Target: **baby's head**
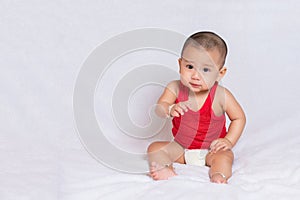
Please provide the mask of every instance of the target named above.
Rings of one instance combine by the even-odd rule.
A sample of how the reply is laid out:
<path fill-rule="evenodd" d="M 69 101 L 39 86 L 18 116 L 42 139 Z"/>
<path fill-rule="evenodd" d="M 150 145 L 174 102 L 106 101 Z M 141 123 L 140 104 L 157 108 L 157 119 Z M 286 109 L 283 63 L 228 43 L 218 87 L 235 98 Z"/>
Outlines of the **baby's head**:
<path fill-rule="evenodd" d="M 227 52 L 227 48 L 226 44 L 223 39 L 214 33 L 210 32 L 199 32 L 192 35 L 188 38 L 184 44 L 181 56 L 178 61 L 179 61 L 181 80 L 182 83 L 193 91 L 196 92 L 209 90 L 215 83 L 221 80 L 224 76 L 227 70 L 224 66 L 226 58 Z"/>
<path fill-rule="evenodd" d="M 217 64 L 220 68 L 220 69 L 224 66 L 227 54 L 227 46 L 225 42 L 221 37 L 214 33 L 213 32 L 203 31 L 204 32 L 199 32 L 195 33 L 192 35 L 186 40 L 182 49 L 181 56 L 182 58 L 186 48 L 190 45 L 191 45 L 197 48 L 201 48 L 209 52 L 212 51 L 217 50 L 219 57 L 216 62 L 218 62 L 214 64 Z"/>

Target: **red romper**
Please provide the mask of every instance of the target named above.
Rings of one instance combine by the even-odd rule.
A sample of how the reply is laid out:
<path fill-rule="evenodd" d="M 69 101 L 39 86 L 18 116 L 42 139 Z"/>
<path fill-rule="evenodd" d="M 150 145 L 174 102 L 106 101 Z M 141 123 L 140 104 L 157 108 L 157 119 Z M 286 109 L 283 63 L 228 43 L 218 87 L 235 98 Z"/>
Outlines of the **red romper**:
<path fill-rule="evenodd" d="M 174 117 L 172 121 L 173 125 L 172 131 L 175 141 L 187 149 L 209 149 L 210 145 L 212 141 L 218 138 L 224 138 L 227 133 L 225 124 L 226 122 L 225 114 L 218 116 L 215 115 L 212 109 L 212 103 L 214 99 L 216 89 L 218 85 L 218 82 L 216 82 L 210 91 L 201 109 L 195 112 L 189 109 L 185 114 L 178 117 Z M 188 100 L 189 88 L 180 83 L 179 93 L 175 103 L 176 103 Z"/>

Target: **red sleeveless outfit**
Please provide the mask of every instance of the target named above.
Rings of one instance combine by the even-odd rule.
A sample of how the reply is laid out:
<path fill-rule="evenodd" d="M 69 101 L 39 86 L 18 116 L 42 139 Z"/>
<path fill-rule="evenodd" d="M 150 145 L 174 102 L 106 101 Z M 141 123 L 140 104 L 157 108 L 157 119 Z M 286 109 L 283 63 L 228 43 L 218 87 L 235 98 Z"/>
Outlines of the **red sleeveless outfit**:
<path fill-rule="evenodd" d="M 212 104 L 214 99 L 215 93 L 218 83 L 216 82 L 210 91 L 201 109 L 196 111 L 189 110 L 179 117 L 174 117 L 172 121 L 173 125 L 172 131 L 174 138 L 174 140 L 187 149 L 209 149 L 210 145 L 212 141 L 218 138 L 224 138 L 227 133 L 225 123 L 226 125 L 226 121 L 225 114 L 218 116 L 215 115 L 212 109 Z M 186 101 L 188 100 L 189 88 L 180 83 L 179 93 L 175 103 Z"/>

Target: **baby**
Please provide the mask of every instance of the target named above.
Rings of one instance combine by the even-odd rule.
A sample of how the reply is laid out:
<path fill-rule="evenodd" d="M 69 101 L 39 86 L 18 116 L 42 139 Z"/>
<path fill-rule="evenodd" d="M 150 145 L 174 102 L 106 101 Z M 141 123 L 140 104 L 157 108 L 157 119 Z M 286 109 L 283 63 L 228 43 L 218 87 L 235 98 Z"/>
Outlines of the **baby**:
<path fill-rule="evenodd" d="M 173 117 L 172 122 L 173 126 L 172 131 L 174 137 L 174 141 L 161 141 L 150 144 L 147 151 L 150 171 L 150 176 L 155 180 L 163 180 L 171 177 L 177 175 L 172 165 L 173 161 L 183 164 L 205 165 L 210 167 L 209 174 L 211 182 L 220 183 L 226 183 L 232 174 L 232 167 L 234 156 L 231 149 L 237 142 L 244 128 L 246 120 L 245 115 L 241 107 L 229 90 L 219 85 L 218 83 L 226 73 L 227 69 L 224 65 L 227 53 L 227 47 L 225 41 L 219 36 L 212 32 L 197 32 L 189 37 L 185 42 L 179 60 L 179 64 L 180 80 L 171 81 L 167 86 L 157 102 L 156 112 L 159 117 Z M 231 121 L 227 131 L 225 119 L 226 121 L 225 113 Z"/>

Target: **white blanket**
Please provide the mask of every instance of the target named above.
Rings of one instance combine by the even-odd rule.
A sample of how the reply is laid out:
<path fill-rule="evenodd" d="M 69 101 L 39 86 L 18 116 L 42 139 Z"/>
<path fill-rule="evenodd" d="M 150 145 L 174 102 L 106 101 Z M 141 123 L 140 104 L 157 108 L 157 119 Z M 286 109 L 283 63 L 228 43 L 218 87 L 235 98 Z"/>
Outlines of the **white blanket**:
<path fill-rule="evenodd" d="M 299 54 L 300 50 L 299 39 L 300 24 L 299 17 L 299 1 L 295 0 L 285 1 L 261 0 L 247 1 L 175 1 L 171 0 L 135 1 L 58 1 L 1 1 L 0 10 L 0 149 L 0 200 L 52 200 L 56 199 L 75 200 L 164 199 L 168 200 L 181 199 L 250 199 L 295 200 L 300 198 L 300 135 Z M 127 174 L 107 168 L 98 162 L 85 150 L 76 133 L 72 103 L 75 82 L 83 62 L 96 46 L 118 34 L 144 27 L 156 27 L 174 31 L 188 35 L 199 30 L 212 30 L 223 36 L 228 44 L 229 50 L 227 63 L 228 71 L 223 83 L 233 92 L 245 110 L 247 117 L 247 126 L 241 138 L 233 150 L 235 154 L 232 176 L 226 186 L 210 183 L 208 176 L 208 168 L 175 164 L 177 176 L 165 181 L 154 181 L 145 174 Z M 146 57 L 141 57 L 142 51 L 125 58 L 120 58 L 119 63 L 115 62 L 113 67 L 124 70 L 126 66 L 138 66 L 155 63 L 171 66 L 177 72 L 177 57 L 166 52 L 146 52 Z M 105 132 L 125 148 L 130 147 L 147 150 L 147 143 L 136 144 L 114 135 L 114 127 L 103 121 L 107 126 Z M 107 83 L 114 81 L 122 74 L 120 70 L 112 76 L 106 76 Z M 110 104 L 104 97 L 97 105 Z M 157 98 L 149 95 L 142 99 Z M 140 120 L 140 115 L 132 116 Z"/>
<path fill-rule="evenodd" d="M 12 149 L 1 146 L 0 156 L 2 161 L 0 171 L 1 178 L 0 199 L 64 199 L 68 200 L 85 199 L 180 199 L 192 199 L 196 197 L 210 199 L 297 199 L 300 194 L 300 150 L 298 145 L 300 140 L 299 126 L 300 114 L 279 124 L 262 129 L 252 133 L 246 132 L 234 150 L 236 156 L 233 168 L 233 174 L 228 185 L 221 185 L 210 183 L 208 176 L 208 167 L 201 167 L 175 164 L 175 168 L 178 175 L 166 181 L 154 181 L 145 174 L 126 174 L 107 168 L 96 161 L 82 148 L 70 148 L 61 150 L 51 149 L 45 152 L 40 152 L 36 149 L 29 147 L 26 153 L 19 142 L 20 148 Z M 1 138 L 2 143 L 10 143 L 5 138 Z"/>

